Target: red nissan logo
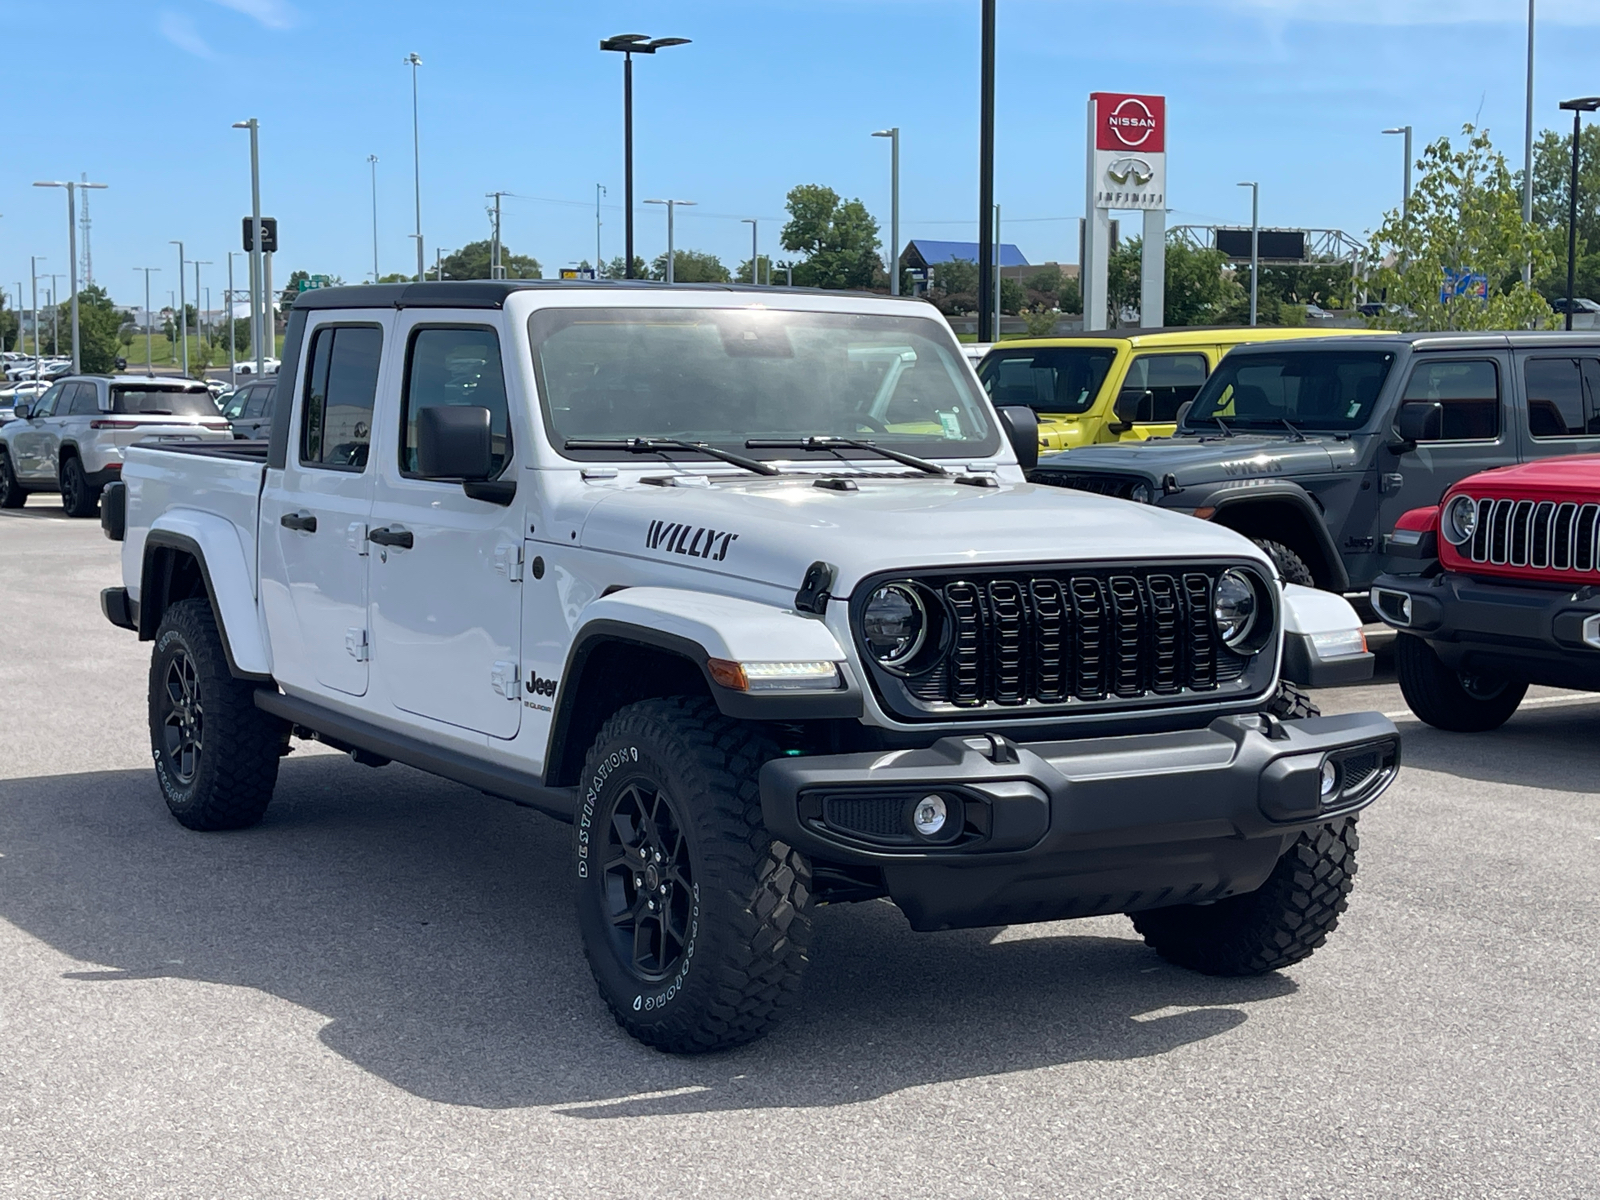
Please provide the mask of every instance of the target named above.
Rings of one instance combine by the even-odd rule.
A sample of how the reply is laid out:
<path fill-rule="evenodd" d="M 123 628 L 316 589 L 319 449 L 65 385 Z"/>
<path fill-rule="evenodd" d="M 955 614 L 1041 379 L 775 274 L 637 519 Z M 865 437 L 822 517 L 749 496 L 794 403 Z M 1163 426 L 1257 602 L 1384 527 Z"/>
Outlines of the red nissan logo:
<path fill-rule="evenodd" d="M 1156 129 L 1156 119 L 1146 104 L 1137 97 L 1127 97 L 1120 102 L 1107 117 L 1108 128 L 1123 145 L 1133 148 L 1141 147 Z"/>

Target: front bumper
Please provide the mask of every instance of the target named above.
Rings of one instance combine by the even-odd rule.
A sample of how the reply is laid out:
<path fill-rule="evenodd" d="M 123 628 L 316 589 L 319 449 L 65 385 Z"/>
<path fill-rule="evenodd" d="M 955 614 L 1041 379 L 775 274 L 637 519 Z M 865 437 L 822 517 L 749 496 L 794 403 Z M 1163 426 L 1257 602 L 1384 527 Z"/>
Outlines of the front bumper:
<path fill-rule="evenodd" d="M 991 734 L 943 737 L 925 749 L 776 759 L 762 767 L 760 785 L 765 823 L 774 834 L 822 862 L 881 870 L 884 887 L 918 930 L 1059 919 L 1213 900 L 1258 889 L 1284 850 L 1304 828 L 1366 808 L 1394 781 L 1401 757 L 1395 725 L 1375 712 L 1284 722 L 1252 715 L 1219 718 L 1203 729 L 1123 737 L 1017 744 Z M 944 826 L 929 836 L 916 832 L 918 806 L 931 795 L 939 797 L 948 815 Z M 1330 796 L 1321 795 L 1322 763 L 1333 761 L 1337 782 Z"/>
<path fill-rule="evenodd" d="M 1600 690 L 1600 590 L 1592 587 L 1548 586 L 1483 580 L 1448 572 L 1431 577 L 1385 574 L 1375 579 L 1370 596 L 1380 618 L 1397 630 L 1424 638 L 1447 667 L 1520 682 L 1593 691 Z"/>

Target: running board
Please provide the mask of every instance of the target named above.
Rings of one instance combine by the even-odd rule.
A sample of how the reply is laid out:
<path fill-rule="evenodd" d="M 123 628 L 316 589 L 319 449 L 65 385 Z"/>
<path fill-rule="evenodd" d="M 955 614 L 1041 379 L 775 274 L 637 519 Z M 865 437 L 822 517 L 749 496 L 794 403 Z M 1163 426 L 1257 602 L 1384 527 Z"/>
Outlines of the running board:
<path fill-rule="evenodd" d="M 569 822 L 577 807 L 577 789 L 546 787 L 537 776 L 502 765 L 484 762 L 458 751 L 431 745 L 270 688 L 259 688 L 254 695 L 255 707 L 318 734 L 319 739 L 343 749 L 357 751 L 398 762 Z"/>

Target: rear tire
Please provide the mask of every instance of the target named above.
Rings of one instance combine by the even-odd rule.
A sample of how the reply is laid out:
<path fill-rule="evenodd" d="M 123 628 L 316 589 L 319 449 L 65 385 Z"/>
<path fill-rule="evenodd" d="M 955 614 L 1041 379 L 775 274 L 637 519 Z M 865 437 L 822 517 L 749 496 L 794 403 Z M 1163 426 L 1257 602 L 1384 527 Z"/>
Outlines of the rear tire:
<path fill-rule="evenodd" d="M 1415 715 L 1433 727 L 1452 732 L 1487 732 L 1502 726 L 1517 709 L 1527 690 L 1527 684 L 1467 675 L 1446 666 L 1426 641 L 1414 635 L 1399 632 L 1395 641 L 1396 670 L 1404 698 Z"/>
<path fill-rule="evenodd" d="M 67 458 L 61 467 L 60 492 L 62 508 L 69 517 L 86 518 L 95 516 L 98 511 L 100 491 L 89 484 L 80 459 L 74 455 Z"/>
<path fill-rule="evenodd" d="M 232 677 L 208 600 L 187 598 L 168 607 L 154 640 L 149 683 L 149 727 L 157 780 L 172 816 L 187 828 L 200 831 L 238 830 L 258 823 L 272 798 L 280 759 L 290 731 L 288 725 L 254 707 L 254 685 Z"/>
<path fill-rule="evenodd" d="M 1260 890 L 1205 905 L 1186 905 L 1140 912 L 1132 916 L 1134 927 L 1149 946 L 1170 962 L 1205 974 L 1229 976 L 1255 975 L 1286 967 L 1305 959 L 1322 946 L 1347 907 L 1355 873 L 1358 842 L 1355 817 L 1349 817 L 1303 832 L 1279 861 Z"/>
<path fill-rule="evenodd" d="M 1271 539 L 1254 538 L 1255 543 L 1268 555 L 1284 582 L 1310 587 L 1317 587 L 1313 573 L 1307 563 L 1294 551 L 1282 543 Z"/>
<path fill-rule="evenodd" d="M 9 456 L 4 450 L 0 450 L 0 509 L 16 509 L 26 505 L 27 494 L 17 481 Z"/>
<path fill-rule="evenodd" d="M 676 1054 L 714 1051 L 752 1041 L 770 1030 L 797 997 L 809 940 L 810 867 L 804 856 L 771 836 L 763 826 L 757 778 L 761 765 L 779 752 L 767 738 L 723 716 L 706 697 L 646 700 L 623 708 L 603 725 L 584 763 L 582 803 L 574 823 L 577 917 L 595 982 L 619 1025 L 645 1044 Z"/>

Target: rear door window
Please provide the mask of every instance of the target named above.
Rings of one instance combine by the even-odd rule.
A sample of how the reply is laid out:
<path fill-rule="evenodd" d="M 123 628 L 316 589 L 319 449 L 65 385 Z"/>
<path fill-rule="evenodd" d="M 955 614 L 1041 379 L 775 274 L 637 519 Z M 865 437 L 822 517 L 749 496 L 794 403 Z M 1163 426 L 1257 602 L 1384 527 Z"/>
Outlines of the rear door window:
<path fill-rule="evenodd" d="M 66 415 L 77 416 L 93 416 L 98 414 L 97 389 L 93 383 L 80 382 L 69 386 L 72 390 L 70 407 L 63 405 L 63 411 Z"/>
<path fill-rule="evenodd" d="M 1573 437 L 1600 434 L 1600 359 L 1571 357 L 1542 357 L 1527 360 L 1524 367 L 1524 378 L 1527 395 L 1529 433 L 1536 438 Z"/>
<path fill-rule="evenodd" d="M 1500 400 L 1497 364 L 1489 360 L 1424 360 L 1414 367 L 1403 396 L 1403 403 L 1437 401 L 1443 407 L 1443 441 L 1492 440 L 1500 435 Z"/>
<path fill-rule="evenodd" d="M 315 330 L 311 343 L 302 410 L 300 461 L 301 465 L 360 472 L 367 462 L 382 343 L 382 331 L 372 326 L 322 326 Z"/>
<path fill-rule="evenodd" d="M 1119 401 L 1125 397 L 1134 397 L 1139 401 L 1134 423 L 1174 423 L 1179 406 L 1193 399 L 1208 375 L 1208 363 L 1203 354 L 1144 354 L 1133 358 L 1119 394 Z"/>

